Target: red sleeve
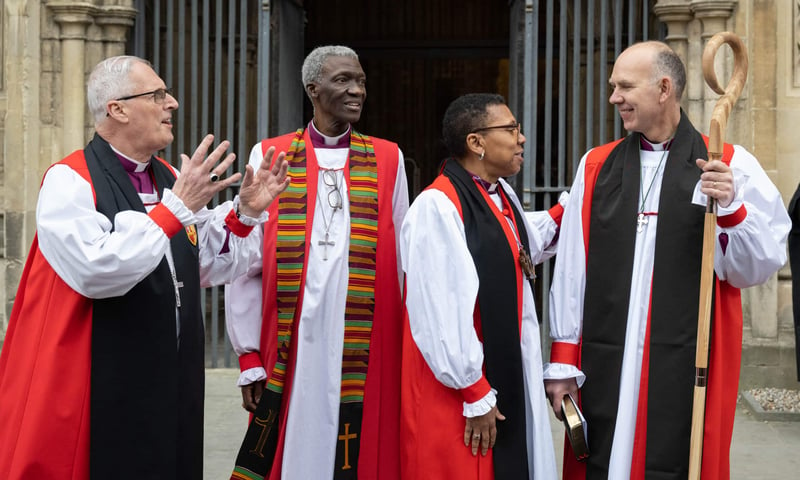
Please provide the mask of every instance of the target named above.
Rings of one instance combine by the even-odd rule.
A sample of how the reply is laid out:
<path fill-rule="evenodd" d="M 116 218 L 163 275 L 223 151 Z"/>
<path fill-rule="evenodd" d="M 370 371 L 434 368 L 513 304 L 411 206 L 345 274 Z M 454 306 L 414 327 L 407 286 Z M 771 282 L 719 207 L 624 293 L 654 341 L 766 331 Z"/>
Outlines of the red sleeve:
<path fill-rule="evenodd" d="M 561 221 L 563 214 L 564 208 L 559 202 L 557 204 L 550 208 L 548 212 L 553 220 L 554 220 L 560 228 Z"/>
<path fill-rule="evenodd" d="M 745 205 L 741 205 L 736 211 L 728 215 L 722 216 L 717 216 L 717 224 L 722 228 L 730 228 L 739 224 L 745 220 L 747 213 Z"/>
<path fill-rule="evenodd" d="M 486 396 L 491 391 L 491 387 L 484 375 L 477 382 L 470 386 L 460 390 L 463 398 L 466 403 L 474 403 Z"/>
<path fill-rule="evenodd" d="M 572 365 L 577 367 L 578 363 L 579 349 L 578 345 L 566 342 L 552 342 L 550 360 L 553 363 L 559 363 Z"/>
<path fill-rule="evenodd" d="M 241 372 L 254 368 L 263 367 L 260 354 L 259 352 L 251 352 L 243 355 L 239 357 L 239 362 Z"/>
<path fill-rule="evenodd" d="M 151 210 L 148 214 L 155 223 L 160 226 L 169 239 L 171 238 L 177 233 L 183 229 L 183 225 L 168 208 L 161 203 L 160 203 Z"/>
<path fill-rule="evenodd" d="M 240 237 L 247 237 L 254 227 L 241 222 L 236 213 L 232 208 L 231 210 L 224 220 L 226 225 L 232 233 Z"/>

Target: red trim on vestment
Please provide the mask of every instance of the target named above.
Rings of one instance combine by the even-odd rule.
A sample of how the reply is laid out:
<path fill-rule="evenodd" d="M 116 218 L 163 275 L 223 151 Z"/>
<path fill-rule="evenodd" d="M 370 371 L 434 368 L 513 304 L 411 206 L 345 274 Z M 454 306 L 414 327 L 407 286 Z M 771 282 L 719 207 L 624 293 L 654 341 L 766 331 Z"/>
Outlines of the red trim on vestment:
<path fill-rule="evenodd" d="M 444 386 L 434 375 L 418 348 L 411 334 L 407 311 L 404 311 L 403 350 L 402 417 L 399 437 L 403 439 L 401 455 L 402 478 L 422 478 L 440 480 L 458 478 L 494 480 L 493 452 L 490 448 L 486 456 L 481 455 L 473 456 L 470 449 L 463 444 L 465 421 L 463 415 L 463 402 L 473 403 L 463 395 L 466 389 L 457 390 Z M 427 189 L 436 189 L 445 194 L 463 218 L 462 207 L 457 194 L 449 178 L 439 175 Z M 479 189 L 504 231 L 510 246 L 516 246 L 516 236 L 502 212 L 483 189 Z M 521 320 L 523 278 L 518 259 L 518 248 L 513 248 L 517 281 L 519 322 Z M 476 333 L 480 337 L 479 312 L 476 299 L 474 318 Z M 481 380 L 467 389 L 476 388 L 486 380 L 484 375 Z M 507 209 L 510 202 L 501 194 Z M 484 396 L 487 391 L 483 395 L 474 397 L 475 402 Z M 436 450 L 426 447 L 436 443 Z M 437 425 L 432 430 L 429 425 Z M 485 386 L 490 386 L 487 380 Z"/>
<path fill-rule="evenodd" d="M 244 237 L 248 236 L 254 227 L 254 226 L 244 224 L 240 220 L 237 215 L 235 210 L 231 209 L 225 219 L 225 224 L 230 230 L 233 234 L 239 237 Z"/>
<path fill-rule="evenodd" d="M 376 480 L 399 480 L 399 419 L 402 318 L 402 303 L 397 266 L 395 226 L 393 222 L 393 193 L 399 167 L 399 150 L 396 144 L 371 136 L 378 166 L 378 199 L 379 209 L 376 266 L 374 318 L 370 340 L 371 347 L 365 387 L 358 469 L 359 479 Z M 298 338 L 297 327 L 301 313 L 312 227 L 317 195 L 318 164 L 307 128 L 304 135 L 306 159 L 307 199 L 306 240 L 303 271 L 294 323 L 285 384 L 282 399 L 279 438 L 272 470 L 269 475 L 269 480 L 280 480 L 286 421 L 294 376 Z M 269 206 L 269 219 L 264 226 L 263 303 L 261 353 L 267 373 L 271 372 L 277 357 L 277 266 L 275 254 L 279 200 Z M 275 146 L 277 151 L 288 151 L 295 134 L 291 133 L 278 138 L 261 141 L 262 156 L 270 146 Z M 345 169 L 349 183 L 349 162 Z"/>
<path fill-rule="evenodd" d="M 550 362 L 555 363 L 559 363 L 578 366 L 578 361 L 580 349 L 579 345 L 566 342 L 553 341 L 551 345 L 551 349 Z"/>
<path fill-rule="evenodd" d="M 483 374 L 478 381 L 471 385 L 459 390 L 463 398 L 465 403 L 473 403 L 478 401 L 485 397 L 491 390 L 491 386 L 485 376 Z"/>
<path fill-rule="evenodd" d="M 741 291 L 715 278 L 714 305 L 709 354 L 709 378 L 706 393 L 706 404 L 701 478 L 730 479 L 730 464 L 729 459 L 738 390 L 741 358 L 742 326 Z M 648 317 L 637 413 L 637 423 L 632 462 L 631 479 L 644 478 L 644 458 L 646 446 L 647 388 L 649 381 L 649 348 L 650 316 L 648 312 Z M 585 167 L 585 189 L 582 213 L 585 252 L 588 254 L 589 225 L 593 192 L 597 176 L 603 163 L 620 140 L 592 149 L 588 154 Z M 568 441 L 565 440 L 563 480 L 585 479 L 586 463 L 577 462 Z M 733 145 L 725 143 L 723 147 L 722 163 L 730 165 L 734 151 Z M 718 225 L 720 219 L 742 214 L 743 206 L 733 214 L 718 218 Z M 708 146 L 708 137 L 704 136 L 704 140 Z"/>
<path fill-rule="evenodd" d="M 556 223 L 559 227 L 560 226 L 564 210 L 564 207 L 559 203 L 551 207 L 548 212 L 551 217 Z"/>
<path fill-rule="evenodd" d="M 745 205 L 743 204 L 734 212 L 730 214 L 723 216 L 717 216 L 717 225 L 723 228 L 730 228 L 735 226 L 741 223 L 746 219 L 747 213 Z"/>
<path fill-rule="evenodd" d="M 254 368 L 264 367 L 263 366 L 260 352 L 251 352 L 241 355 L 238 360 L 241 372 Z"/>
<path fill-rule="evenodd" d="M 399 170 L 399 149 L 396 144 L 379 138 L 371 137 L 377 162 L 379 212 L 375 288 L 375 306 L 370 343 L 371 347 L 365 387 L 358 472 L 359 479 L 378 480 L 400 480 L 400 439 L 398 435 L 400 418 L 400 376 L 402 357 L 402 316 L 403 306 L 398 271 L 396 231 L 401 225 L 395 225 L 393 216 L 394 190 Z M 347 174 L 349 179 L 349 168 L 345 168 Z"/>
<path fill-rule="evenodd" d="M 183 229 L 183 225 L 177 218 L 163 203 L 158 203 L 148 214 L 153 221 L 164 231 L 168 238 L 171 238 Z"/>
<path fill-rule="evenodd" d="M 89 479 L 90 385 L 91 359 L 92 301 L 71 289 L 52 269 L 38 247 L 38 238 L 34 237 L 14 303 L 0 359 L 0 410 L 5 421 L 0 431 L 0 479 L 50 478 Z M 58 442 L 59 448 L 42 450 L 43 434 Z M 58 389 L 57 402 L 53 402 L 53 385 Z M 65 369 L 65 359 L 69 359 L 69 368 Z"/>
<path fill-rule="evenodd" d="M 623 139 L 620 139 L 592 149 L 587 155 L 584 168 L 584 195 L 582 209 L 582 219 L 586 262 L 588 262 L 588 256 L 589 236 L 592 200 L 597 177 L 598 177 L 601 168 L 610 153 Z"/>
<path fill-rule="evenodd" d="M 726 479 L 730 478 L 730 451 L 740 375 L 743 322 L 740 290 L 725 282 L 717 281 L 715 282 L 714 301 L 714 311 L 709 353 L 708 378 L 704 427 L 704 436 L 701 478 L 709 478 Z"/>
<path fill-rule="evenodd" d="M 647 422 L 649 375 L 649 364 L 651 321 L 652 295 L 652 290 L 650 296 L 643 351 L 639 392 L 637 407 L 637 415 L 635 428 L 630 477 L 631 480 L 643 480 L 645 476 L 646 450 L 647 440 Z"/>
<path fill-rule="evenodd" d="M 277 356 L 277 262 L 276 251 L 278 211 L 279 201 L 273 201 L 268 211 L 270 219 L 265 226 L 264 249 L 264 263 L 262 269 L 263 301 L 261 352 L 268 375 L 272 372 Z M 284 387 L 281 399 L 278 442 L 272 468 L 269 474 L 269 480 L 281 480 L 283 450 L 285 446 L 285 437 L 289 402 L 291 398 L 296 362 L 298 325 L 302 310 L 310 242 L 314 211 L 313 207 L 306 210 L 305 245 L 303 273 L 299 287 L 297 305 L 292 330 L 290 348 Z M 307 205 L 315 205 L 318 173 L 317 164 L 310 138 L 307 129 L 304 135 L 306 162 L 307 196 Z M 276 152 L 287 152 L 296 134 L 292 133 L 277 138 L 262 140 L 262 157 L 270 146 L 276 146 Z M 269 328 L 264 328 L 264 323 L 269 320 Z M 265 334 L 271 335 L 266 340 Z M 273 163 L 277 156 L 273 157 Z"/>
<path fill-rule="evenodd" d="M 93 301 L 77 293 L 58 276 L 38 249 L 38 236 L 34 236 L 14 301 L 0 358 L 0 408 L 4 421 L 0 433 L 0 478 L 14 480 L 30 478 L 52 478 L 89 479 L 90 388 L 92 321 Z M 67 164 L 91 186 L 91 180 L 82 150 L 77 150 L 57 164 Z M 47 438 L 58 442 L 58 448 L 42 451 L 42 435 L 46 432 Z M 53 402 L 53 386 L 57 386 L 57 403 Z M 69 359 L 69 369 L 64 368 L 65 359 Z"/>

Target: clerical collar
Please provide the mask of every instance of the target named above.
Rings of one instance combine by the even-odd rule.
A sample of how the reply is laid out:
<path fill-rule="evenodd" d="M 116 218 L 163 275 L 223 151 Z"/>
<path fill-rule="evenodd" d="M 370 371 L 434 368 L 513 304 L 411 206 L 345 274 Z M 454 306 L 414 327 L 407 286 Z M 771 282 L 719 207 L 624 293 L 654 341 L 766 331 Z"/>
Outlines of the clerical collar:
<path fill-rule="evenodd" d="M 497 192 L 498 182 L 492 183 L 485 180 L 474 174 L 470 174 L 475 182 L 484 189 L 487 193 L 492 194 L 496 194 Z"/>
<path fill-rule="evenodd" d="M 138 193 L 149 194 L 155 192 L 155 186 L 149 172 L 150 162 L 142 163 L 128 157 L 110 145 L 130 179 L 134 187 Z"/>
<path fill-rule="evenodd" d="M 318 131 L 314 124 L 313 120 L 309 122 L 308 128 L 310 137 L 314 148 L 349 148 L 350 144 L 350 136 L 351 128 L 349 125 L 345 132 L 338 136 L 334 137 L 327 136 Z"/>
<path fill-rule="evenodd" d="M 660 151 L 669 150 L 674 139 L 674 137 L 670 137 L 667 141 L 660 143 L 654 143 L 646 139 L 644 135 L 640 135 L 640 146 L 641 150 L 646 151 Z"/>
<path fill-rule="evenodd" d="M 109 145 L 114 152 L 120 160 L 123 166 L 127 172 L 131 173 L 135 173 L 142 172 L 146 171 L 150 164 L 150 161 L 143 163 L 135 160 L 127 156 L 118 150 L 113 146 Z"/>

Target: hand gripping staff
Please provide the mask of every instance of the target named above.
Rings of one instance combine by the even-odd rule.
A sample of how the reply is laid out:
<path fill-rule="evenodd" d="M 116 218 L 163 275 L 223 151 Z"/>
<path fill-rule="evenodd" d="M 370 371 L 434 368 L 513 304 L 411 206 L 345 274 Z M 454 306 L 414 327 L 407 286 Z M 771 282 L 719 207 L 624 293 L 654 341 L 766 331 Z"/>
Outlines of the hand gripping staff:
<path fill-rule="evenodd" d="M 721 95 L 715 106 L 710 123 L 708 149 L 709 161 L 722 159 L 723 152 L 724 134 L 729 115 L 745 84 L 748 68 L 748 59 L 746 49 L 742 41 L 736 34 L 729 32 L 716 33 L 708 42 L 702 55 L 702 70 L 706 82 L 713 91 Z M 708 360 L 710 322 L 712 295 L 714 288 L 714 261 L 716 226 L 715 200 L 709 196 L 705 216 L 701 267 L 700 290 L 696 352 L 696 368 L 690 443 L 689 480 L 700 480 L 702 458 Z M 718 48 L 726 42 L 734 53 L 734 70 L 725 91 L 719 86 L 714 67 L 714 61 Z"/>

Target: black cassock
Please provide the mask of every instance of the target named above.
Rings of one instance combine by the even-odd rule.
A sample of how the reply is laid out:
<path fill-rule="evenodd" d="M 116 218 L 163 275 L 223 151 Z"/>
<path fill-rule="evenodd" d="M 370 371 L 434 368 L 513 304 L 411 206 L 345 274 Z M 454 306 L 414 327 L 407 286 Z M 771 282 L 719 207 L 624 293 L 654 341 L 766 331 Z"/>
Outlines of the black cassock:
<path fill-rule="evenodd" d="M 800 381 L 800 185 L 799 185 L 791 200 L 788 208 L 788 212 L 792 221 L 792 227 L 788 239 L 789 260 L 792 273 L 792 296 L 795 336 L 795 346 L 797 361 L 797 369 L 798 381 Z"/>

